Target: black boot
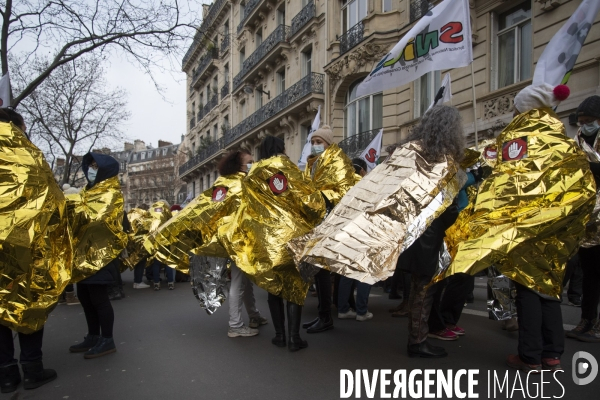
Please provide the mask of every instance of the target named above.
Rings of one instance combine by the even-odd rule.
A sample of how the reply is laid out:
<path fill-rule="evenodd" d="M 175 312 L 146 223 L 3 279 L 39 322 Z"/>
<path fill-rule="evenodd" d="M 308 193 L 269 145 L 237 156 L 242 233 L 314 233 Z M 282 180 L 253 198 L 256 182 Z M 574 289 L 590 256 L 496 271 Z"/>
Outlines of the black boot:
<path fill-rule="evenodd" d="M 57 375 L 56 371 L 52 369 L 44 369 L 42 361 L 36 361 L 34 362 L 22 363 L 21 366 L 23 370 L 24 378 L 23 386 L 25 390 L 35 389 L 43 385 L 56 379 Z"/>
<path fill-rule="evenodd" d="M 288 301 L 287 304 L 288 326 L 288 333 L 289 337 L 288 344 L 288 349 L 293 352 L 308 347 L 307 341 L 301 339 L 299 333 L 301 321 L 302 306 Z"/>
<path fill-rule="evenodd" d="M 21 377 L 18 364 L 12 365 L 0 368 L 0 389 L 1 393 L 10 393 L 16 390 L 18 386 L 21 381 Z"/>
<path fill-rule="evenodd" d="M 321 317 L 318 320 L 318 321 L 307 329 L 307 333 L 318 333 L 333 329 L 333 322 L 330 312 L 327 316 Z"/>
<path fill-rule="evenodd" d="M 84 337 L 84 341 L 75 345 L 71 346 L 68 351 L 75 353 L 88 351 L 89 350 L 97 344 L 100 338 L 100 335 L 89 335 L 89 334 Z"/>
<path fill-rule="evenodd" d="M 116 347 L 113 338 L 107 338 L 101 337 L 97 344 L 85 353 L 84 356 L 85 359 L 91 359 L 103 356 L 112 353 L 116 352 Z"/>
<path fill-rule="evenodd" d="M 315 319 L 308 322 L 302 324 L 302 328 L 305 329 L 309 328 L 314 325 L 319 321 L 319 317 L 315 318 Z"/>
<path fill-rule="evenodd" d="M 276 335 L 272 340 L 273 344 L 279 347 L 286 347 L 285 322 L 285 315 L 283 301 L 281 297 L 276 296 L 269 293 L 268 296 L 268 303 Z"/>
<path fill-rule="evenodd" d="M 444 348 L 437 346 L 430 345 L 427 341 L 416 344 L 408 345 L 408 353 L 409 357 L 435 358 L 439 358 L 446 357 L 447 353 Z"/>

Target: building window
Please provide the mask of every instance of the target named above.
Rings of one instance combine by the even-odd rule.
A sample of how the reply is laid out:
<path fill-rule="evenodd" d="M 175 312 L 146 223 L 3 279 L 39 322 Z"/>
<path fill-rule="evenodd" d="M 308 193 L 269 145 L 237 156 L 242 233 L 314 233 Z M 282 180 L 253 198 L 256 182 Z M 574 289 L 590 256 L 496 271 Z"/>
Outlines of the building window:
<path fill-rule="evenodd" d="M 240 108 L 242 119 L 243 121 L 246 118 L 247 114 L 246 106 L 246 102 L 245 101 L 241 101 L 243 102 L 240 102 Z"/>
<path fill-rule="evenodd" d="M 192 154 L 193 156 L 196 152 L 196 143 L 194 142 L 192 142 Z"/>
<path fill-rule="evenodd" d="M 133 156 L 133 160 L 136 161 L 137 159 L 137 154 L 134 154 Z"/>
<path fill-rule="evenodd" d="M 285 23 L 285 4 L 282 4 L 277 11 L 277 24 L 280 25 L 284 25 Z"/>
<path fill-rule="evenodd" d="M 259 110 L 263 105 L 263 101 L 262 86 L 258 86 L 255 90 L 255 110 Z"/>
<path fill-rule="evenodd" d="M 195 198 L 196 196 L 196 182 L 194 182 L 196 181 L 192 182 L 192 198 Z"/>
<path fill-rule="evenodd" d="M 203 107 L 204 92 L 202 92 L 204 91 L 200 92 L 199 97 L 199 102 L 198 111 L 200 111 Z"/>
<path fill-rule="evenodd" d="M 358 85 L 362 82 L 362 78 L 352 84 L 349 89 L 346 99 L 345 116 L 345 137 L 349 137 L 353 135 L 382 127 L 383 117 L 383 97 L 381 93 L 365 96 L 359 98 L 356 93 Z"/>
<path fill-rule="evenodd" d="M 308 135 L 311 129 L 311 126 L 309 125 L 302 125 L 300 126 L 300 130 L 301 136 L 300 143 L 302 147 L 302 149 L 307 140 Z"/>
<path fill-rule="evenodd" d="M 263 38 L 262 32 L 262 28 L 260 28 L 256 31 L 255 36 L 256 48 L 262 44 Z"/>
<path fill-rule="evenodd" d="M 241 2 L 240 5 L 240 22 L 242 22 L 245 17 L 245 2 Z"/>
<path fill-rule="evenodd" d="M 163 154 L 161 155 L 166 156 L 167 154 L 168 149 L 166 148 L 163 149 Z"/>
<path fill-rule="evenodd" d="M 218 173 L 216 170 L 213 175 L 214 175 L 213 181 L 216 181 L 218 178 Z"/>
<path fill-rule="evenodd" d="M 344 33 L 354 26 L 359 22 L 366 17 L 367 13 L 367 0 L 343 0 L 342 3 L 342 33 Z"/>
<path fill-rule="evenodd" d="M 532 42 L 531 2 L 527 1 L 497 16 L 497 32 L 496 51 L 497 55 L 496 62 L 496 87 L 497 89 L 528 79 L 532 76 L 532 57 L 533 53 Z"/>
<path fill-rule="evenodd" d="M 227 63 L 224 67 L 224 81 L 225 83 L 229 82 L 229 66 Z"/>
<path fill-rule="evenodd" d="M 392 11 L 392 0 L 382 0 L 382 10 L 383 12 L 387 12 Z"/>
<path fill-rule="evenodd" d="M 441 83 L 441 73 L 439 70 L 434 72 L 430 72 L 422 76 L 415 81 L 415 96 L 414 94 L 415 108 L 414 117 L 417 118 L 423 116 L 433 101 Z"/>
<path fill-rule="evenodd" d="M 212 86 L 213 88 L 213 94 L 216 95 L 217 95 L 218 87 L 218 77 L 215 75 L 213 78 Z"/>
<path fill-rule="evenodd" d="M 218 124 L 214 124 L 213 129 L 213 140 L 216 141 L 218 137 Z"/>
<path fill-rule="evenodd" d="M 306 76 L 312 72 L 312 47 L 310 47 L 310 48 L 303 52 L 302 53 L 302 76 Z"/>
<path fill-rule="evenodd" d="M 245 47 L 242 47 L 240 50 L 239 54 L 240 64 L 240 69 L 241 69 L 245 60 Z"/>
<path fill-rule="evenodd" d="M 223 120 L 223 129 L 228 130 L 230 127 L 229 121 L 229 117 L 230 116 L 226 115 Z"/>
<path fill-rule="evenodd" d="M 146 158 L 145 157 L 146 153 L 145 152 L 141 152 L 143 153 L 140 153 L 140 157 L 142 160 Z"/>
<path fill-rule="evenodd" d="M 207 188 L 210 188 L 211 183 L 210 182 L 210 174 L 207 174 L 206 177 Z"/>
<path fill-rule="evenodd" d="M 283 68 L 277 72 L 277 95 L 281 94 L 285 89 L 285 68 Z"/>

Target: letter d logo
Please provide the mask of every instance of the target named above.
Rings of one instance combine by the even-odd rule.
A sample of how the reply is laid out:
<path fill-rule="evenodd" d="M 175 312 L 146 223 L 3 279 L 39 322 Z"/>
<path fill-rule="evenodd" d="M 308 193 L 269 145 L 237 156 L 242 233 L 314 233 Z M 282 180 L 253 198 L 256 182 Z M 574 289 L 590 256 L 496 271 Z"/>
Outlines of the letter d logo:
<path fill-rule="evenodd" d="M 596 359 L 591 354 L 584 351 L 579 351 L 574 354 L 572 360 L 572 377 L 575 384 L 580 385 L 586 385 L 592 382 L 596 377 L 598 373 L 598 363 Z M 584 378 L 579 378 L 578 375 L 582 375 L 588 372 L 589 370 L 589 375 Z"/>

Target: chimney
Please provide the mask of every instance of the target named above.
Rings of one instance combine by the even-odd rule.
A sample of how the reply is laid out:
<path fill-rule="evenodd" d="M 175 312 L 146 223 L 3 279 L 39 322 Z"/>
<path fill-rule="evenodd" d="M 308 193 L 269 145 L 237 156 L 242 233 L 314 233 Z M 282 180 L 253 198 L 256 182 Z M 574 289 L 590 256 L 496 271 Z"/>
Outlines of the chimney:
<path fill-rule="evenodd" d="M 181 135 L 181 139 L 180 143 L 183 143 L 184 141 L 184 134 Z"/>
<path fill-rule="evenodd" d="M 56 167 L 64 167 L 65 163 L 65 159 L 63 158 L 57 158 L 56 161 Z"/>
<path fill-rule="evenodd" d="M 142 151 L 146 149 L 145 142 L 141 140 L 137 139 L 134 142 L 134 151 Z"/>
<path fill-rule="evenodd" d="M 160 140 L 158 142 L 158 146 L 159 148 L 173 145 L 173 143 L 171 142 Z"/>
<path fill-rule="evenodd" d="M 134 149 L 134 145 L 130 142 L 125 142 L 124 145 L 124 151 L 130 151 Z"/>

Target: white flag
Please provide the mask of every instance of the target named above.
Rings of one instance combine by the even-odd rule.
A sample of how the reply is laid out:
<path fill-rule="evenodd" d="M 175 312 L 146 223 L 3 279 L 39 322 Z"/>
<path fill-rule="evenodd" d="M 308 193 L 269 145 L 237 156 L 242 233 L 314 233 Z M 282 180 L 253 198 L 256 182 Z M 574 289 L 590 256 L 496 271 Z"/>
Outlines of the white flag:
<path fill-rule="evenodd" d="M 319 104 L 318 111 L 312 124 L 311 129 L 307 137 L 307 140 L 302 151 L 301 157 L 298 163 L 298 167 L 302 170 L 306 167 L 307 159 L 311 152 L 311 145 L 310 141 L 312 137 L 313 132 L 320 128 L 320 110 L 321 106 Z"/>
<path fill-rule="evenodd" d="M 445 0 L 424 15 L 414 26 L 376 66 L 373 70 L 357 88 L 357 95 L 361 96 L 379 92 L 397 87 L 408 83 L 431 71 L 468 66 L 473 60 L 469 5 L 468 0 Z"/>
<path fill-rule="evenodd" d="M 595 19 L 600 10 L 600 0 L 584 0 L 579 6 L 575 12 L 553 37 L 547 45 L 539 59 L 536 66 L 533 79 L 533 85 L 539 85 L 545 83 L 554 86 L 567 83 L 578 56 Z"/>
<path fill-rule="evenodd" d="M 360 157 L 366 161 L 367 165 L 367 173 L 377 166 L 377 161 L 380 157 L 381 153 L 382 142 L 383 128 L 382 128 L 375 137 L 361 154 Z"/>
<path fill-rule="evenodd" d="M 11 105 L 10 104 L 10 88 L 9 73 L 7 72 L 0 80 L 0 108 L 6 108 Z"/>
<path fill-rule="evenodd" d="M 438 91 L 434 99 L 429 107 L 427 111 L 437 104 L 440 105 L 450 101 L 452 99 L 451 84 L 451 78 L 449 73 L 447 73 L 441 83 Z"/>

